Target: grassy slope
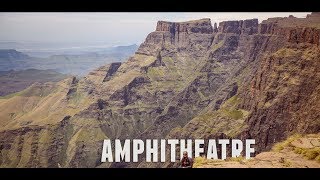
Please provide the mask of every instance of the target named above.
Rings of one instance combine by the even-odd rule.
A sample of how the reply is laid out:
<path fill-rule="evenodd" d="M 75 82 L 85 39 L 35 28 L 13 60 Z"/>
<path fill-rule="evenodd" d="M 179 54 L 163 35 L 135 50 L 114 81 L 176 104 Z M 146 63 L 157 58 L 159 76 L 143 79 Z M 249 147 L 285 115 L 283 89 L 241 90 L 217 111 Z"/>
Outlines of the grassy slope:
<path fill-rule="evenodd" d="M 77 96 L 72 96 L 67 100 L 67 93 L 69 89 L 71 79 L 67 79 L 56 84 L 52 83 L 48 83 L 44 85 L 39 84 L 35 84 L 28 88 L 22 91 L 15 94 L 4 97 L 0 99 L 0 107 L 1 111 L 0 116 L 1 121 L 0 122 L 1 126 L 0 129 L 3 130 L 14 129 L 29 125 L 39 125 L 54 124 L 62 120 L 66 116 L 70 115 L 71 116 L 80 111 L 88 102 L 87 98 L 84 95 L 78 100 L 81 93 Z"/>

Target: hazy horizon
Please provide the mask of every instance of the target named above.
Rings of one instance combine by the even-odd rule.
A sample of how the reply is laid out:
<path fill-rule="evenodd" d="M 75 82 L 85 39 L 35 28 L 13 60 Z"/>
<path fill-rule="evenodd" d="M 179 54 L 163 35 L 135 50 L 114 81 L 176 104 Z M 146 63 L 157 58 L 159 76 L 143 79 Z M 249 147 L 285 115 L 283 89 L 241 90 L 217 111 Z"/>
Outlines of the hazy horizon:
<path fill-rule="evenodd" d="M 304 17 L 310 13 L 293 13 L 287 12 L 267 13 L 262 13 L 0 13 L 0 22 L 1 26 L 0 33 L 0 42 L 4 43 L 7 42 L 31 43 L 64 44 L 72 46 L 82 44 L 85 46 L 111 46 L 137 44 L 138 45 L 143 42 L 147 35 L 151 32 L 155 30 L 157 21 L 161 20 L 178 22 L 206 18 L 210 18 L 212 23 L 218 23 L 222 21 L 233 20 L 240 20 L 258 18 L 259 22 L 268 18 L 275 17 L 287 17 L 291 15 L 299 18 Z"/>

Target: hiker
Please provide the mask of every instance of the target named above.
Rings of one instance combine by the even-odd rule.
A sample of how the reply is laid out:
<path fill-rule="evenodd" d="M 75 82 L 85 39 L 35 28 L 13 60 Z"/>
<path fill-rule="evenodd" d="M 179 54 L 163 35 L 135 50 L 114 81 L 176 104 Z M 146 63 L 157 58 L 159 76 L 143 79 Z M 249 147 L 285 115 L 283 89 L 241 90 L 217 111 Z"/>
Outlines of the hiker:
<path fill-rule="evenodd" d="M 181 163 L 180 167 L 183 168 L 192 168 L 193 164 L 193 162 L 192 158 L 188 157 L 188 155 L 187 151 L 184 151 L 183 154 L 183 156 L 180 163 Z"/>

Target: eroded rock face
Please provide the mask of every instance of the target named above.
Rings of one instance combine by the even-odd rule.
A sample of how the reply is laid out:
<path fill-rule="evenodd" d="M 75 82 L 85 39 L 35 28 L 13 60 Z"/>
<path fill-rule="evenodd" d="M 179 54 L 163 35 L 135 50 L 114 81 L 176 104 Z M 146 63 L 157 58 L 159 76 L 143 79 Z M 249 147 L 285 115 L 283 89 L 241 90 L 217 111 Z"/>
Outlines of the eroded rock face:
<path fill-rule="evenodd" d="M 238 61 L 237 70 L 234 75 L 237 75 L 238 82 L 243 83 L 236 94 L 238 101 L 232 100 L 237 110 L 250 112 L 247 117 L 243 117 L 239 116 L 238 122 L 242 119 L 243 125 L 237 124 L 233 118 L 227 111 L 235 113 L 235 110 L 226 107 L 231 106 L 227 99 L 221 99 L 211 102 L 200 115 L 196 116 L 182 128 L 173 130 L 169 134 L 170 137 L 179 138 L 207 138 L 215 132 L 222 132 L 226 133 L 227 137 L 237 137 L 241 139 L 251 138 L 256 139 L 257 146 L 255 147 L 257 153 L 271 148 L 274 143 L 285 139 L 290 135 L 296 133 L 316 133 L 320 131 L 319 127 L 320 123 L 317 117 L 320 113 L 315 110 L 319 108 L 318 95 L 319 75 L 318 70 L 319 48 L 317 43 L 318 33 L 318 29 L 313 27 L 309 27 L 304 23 L 299 22 L 302 27 L 289 27 L 283 22 L 287 19 L 280 18 L 260 24 L 258 33 L 251 36 L 236 36 L 235 34 L 239 33 L 239 22 L 233 21 L 227 23 L 223 23 L 225 27 L 220 27 L 220 34 L 216 35 L 213 44 L 218 44 L 224 40 L 228 47 L 221 46 L 209 56 L 227 65 L 235 56 L 231 51 L 236 49 L 244 54 L 240 55 L 245 61 Z M 228 35 L 222 33 L 224 31 L 234 35 Z M 233 77 L 229 75 L 229 79 L 236 79 Z M 232 39 L 226 41 L 228 36 Z M 244 62 L 244 68 L 240 67 Z M 277 21 L 283 21 L 279 23 L 274 23 Z M 233 131 L 232 128 L 240 130 Z M 266 29 L 261 29 L 265 25 Z M 206 122 L 205 127 L 202 122 Z"/>
<path fill-rule="evenodd" d="M 88 74 L 85 78 L 86 79 L 93 82 L 93 83 L 100 84 L 100 83 L 108 81 L 116 72 L 121 65 L 121 62 L 115 62 L 117 63 L 113 63 L 103 66 L 102 66 L 93 71 Z"/>
<path fill-rule="evenodd" d="M 290 27 L 278 27 L 277 24 L 273 23 L 264 23 L 259 25 L 259 32 L 263 34 L 269 34 L 286 37 L 286 40 L 292 43 L 309 43 L 319 45 L 319 42 L 320 30 L 316 28 L 310 27 L 302 27 L 296 28 Z"/>
<path fill-rule="evenodd" d="M 0 133 L 0 145 L 2 154 L 0 157 L 0 162 L 2 167 L 45 167 L 58 168 L 60 163 L 60 165 L 64 165 L 66 156 L 66 150 L 65 148 L 69 141 L 68 134 L 64 133 L 68 131 L 66 126 L 70 117 L 66 116 L 61 122 L 55 125 L 51 125 L 46 127 L 42 126 L 31 126 L 13 130 L 4 131 Z M 27 152 L 30 152 L 30 154 L 23 154 Z"/>
<path fill-rule="evenodd" d="M 319 65 L 319 29 L 315 28 L 311 22 L 311 27 L 305 27 L 305 23 L 297 22 L 301 24 L 301 27 L 291 27 L 284 23 L 287 19 L 275 19 L 266 21 L 260 25 L 260 28 L 264 27 L 268 27 L 266 31 L 260 30 L 264 33 L 270 33 L 274 37 L 270 38 L 266 49 L 270 49 L 271 55 L 266 56 L 259 61 L 259 66 L 256 71 L 254 76 L 248 79 L 244 89 L 239 93 L 243 100 L 239 107 L 249 110 L 252 114 L 247 118 L 248 128 L 240 135 L 244 138 L 255 138 L 257 142 L 257 152 L 270 149 L 274 143 L 283 140 L 293 133 L 311 133 L 320 131 L 320 123 L 317 117 L 319 113 L 316 109 L 319 109 L 318 103 L 319 75 L 318 69 Z M 278 39 L 282 39 L 282 43 L 276 43 Z"/>
<path fill-rule="evenodd" d="M 316 109 L 319 109 L 319 103 L 318 92 L 320 79 L 318 70 L 319 64 L 319 50 L 315 47 L 309 45 L 304 48 L 300 47 L 298 48 L 292 47 L 281 49 L 274 55 L 261 61 L 261 66 L 258 70 L 256 75 L 248 86 L 250 88 L 243 98 L 244 102 L 241 106 L 246 109 L 248 109 L 253 113 L 248 119 L 248 123 L 251 128 L 248 132 L 251 137 L 255 138 L 258 142 L 258 150 L 269 149 L 273 143 L 286 138 L 291 132 L 303 133 L 320 132 L 320 122 L 316 117 L 318 113 Z M 304 55 L 307 51 L 311 54 Z"/>
<path fill-rule="evenodd" d="M 177 23 L 173 22 L 159 21 L 157 24 L 156 30 L 148 35 L 145 42 L 141 44 L 137 52 L 138 53 L 156 56 L 159 51 L 165 49 L 170 50 L 166 53 L 170 53 L 182 51 L 187 51 L 190 53 L 194 53 L 193 50 L 194 49 L 193 45 L 200 46 L 194 48 L 207 48 L 211 44 L 213 29 L 210 19 L 203 19 L 199 20 Z"/>
<path fill-rule="evenodd" d="M 249 19 L 251 20 L 237 21 L 228 21 L 220 22 L 218 32 L 225 33 L 229 33 L 244 34 L 251 35 L 257 33 L 258 29 L 258 19 Z"/>
<path fill-rule="evenodd" d="M 217 23 L 214 23 L 214 27 L 213 31 L 216 32 L 218 32 Z"/>
<path fill-rule="evenodd" d="M 119 62 L 117 63 L 111 63 L 106 75 L 104 79 L 103 78 L 103 82 L 105 82 L 111 79 L 111 78 L 116 72 L 121 65 L 121 63 Z"/>

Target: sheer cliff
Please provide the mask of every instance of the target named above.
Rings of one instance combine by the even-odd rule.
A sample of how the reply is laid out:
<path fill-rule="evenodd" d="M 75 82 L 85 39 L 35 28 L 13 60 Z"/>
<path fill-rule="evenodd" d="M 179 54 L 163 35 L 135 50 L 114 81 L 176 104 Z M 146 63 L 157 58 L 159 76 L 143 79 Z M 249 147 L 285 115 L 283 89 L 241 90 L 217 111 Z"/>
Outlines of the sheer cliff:
<path fill-rule="evenodd" d="M 256 152 L 269 150 L 274 143 L 281 141 L 295 133 L 316 133 L 320 131 L 319 83 L 320 79 L 319 68 L 319 56 L 320 18 L 316 12 L 305 18 L 274 18 L 266 20 L 259 24 L 257 19 L 220 22 L 218 27 L 213 27 L 209 18 L 184 22 L 173 22 L 159 21 L 154 32 L 150 33 L 133 56 L 123 63 L 112 63 L 99 68 L 80 79 L 72 77 L 56 83 L 38 83 L 14 95 L 4 97 L 0 99 L 0 166 L 5 167 L 175 167 L 174 163 L 152 164 L 142 162 L 138 164 L 100 163 L 102 144 L 102 140 L 106 138 L 114 139 L 177 138 L 255 138 L 257 143 Z"/>

